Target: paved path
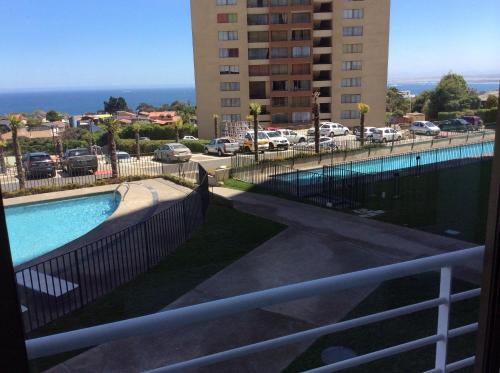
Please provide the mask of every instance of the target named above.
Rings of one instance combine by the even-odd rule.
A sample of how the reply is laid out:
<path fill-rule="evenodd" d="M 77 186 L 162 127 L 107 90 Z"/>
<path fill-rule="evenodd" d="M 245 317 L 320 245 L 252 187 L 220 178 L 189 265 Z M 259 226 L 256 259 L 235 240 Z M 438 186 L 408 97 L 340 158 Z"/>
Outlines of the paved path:
<path fill-rule="evenodd" d="M 240 192 L 222 188 L 214 188 L 216 193 L 234 201 L 235 207 L 243 211 L 268 218 L 289 225 L 287 229 L 209 279 L 167 307 L 171 309 L 250 292 L 402 261 L 464 248 L 474 245 L 452 239 L 416 231 L 409 229 L 268 196 Z M 52 372 L 136 372 L 250 343 L 255 342 L 322 325 L 340 320 L 375 288 L 375 284 L 369 287 L 338 293 L 334 296 L 322 296 L 252 311 L 235 316 L 146 337 L 137 337 L 105 344 L 88 351 L 53 369 Z M 308 347 L 309 343 L 302 343 L 197 370 L 203 372 L 278 372 L 288 365 L 296 356 Z"/>

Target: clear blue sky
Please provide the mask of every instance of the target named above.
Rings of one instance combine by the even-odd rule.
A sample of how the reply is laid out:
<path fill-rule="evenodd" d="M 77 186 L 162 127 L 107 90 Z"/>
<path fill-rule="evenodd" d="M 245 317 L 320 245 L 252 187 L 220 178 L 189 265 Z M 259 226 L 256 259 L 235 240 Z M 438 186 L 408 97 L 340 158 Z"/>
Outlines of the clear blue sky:
<path fill-rule="evenodd" d="M 65 87 L 119 87 L 194 86 L 189 5 L 189 0 L 42 0 L 1 0 L 0 7 L 2 18 L 0 37 L 1 54 L 0 63 L 0 90 Z M 434 77 L 451 70 L 468 75 L 491 74 L 500 76 L 500 0 L 392 0 L 389 80 Z"/>

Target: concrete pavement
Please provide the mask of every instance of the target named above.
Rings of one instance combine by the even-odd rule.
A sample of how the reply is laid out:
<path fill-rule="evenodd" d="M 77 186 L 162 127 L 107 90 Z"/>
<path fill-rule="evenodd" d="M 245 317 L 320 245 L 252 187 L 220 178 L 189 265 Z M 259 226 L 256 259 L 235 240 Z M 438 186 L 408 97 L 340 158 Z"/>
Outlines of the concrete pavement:
<path fill-rule="evenodd" d="M 214 188 L 214 193 L 233 200 L 236 208 L 242 211 L 271 219 L 288 225 L 287 229 L 209 279 L 167 307 L 171 309 L 250 292 L 398 262 L 474 246 L 468 243 L 299 203 L 268 196 L 241 192 L 223 188 Z M 238 315 L 154 335 L 131 338 L 102 345 L 88 351 L 51 370 L 53 372 L 135 372 L 159 367 L 171 363 L 208 354 L 338 321 L 367 296 L 378 284 L 366 288 L 355 289 L 329 296 L 316 297 L 251 311 Z M 302 343 L 193 371 L 203 372 L 278 372 L 284 368 L 299 354 L 308 347 L 309 343 Z"/>

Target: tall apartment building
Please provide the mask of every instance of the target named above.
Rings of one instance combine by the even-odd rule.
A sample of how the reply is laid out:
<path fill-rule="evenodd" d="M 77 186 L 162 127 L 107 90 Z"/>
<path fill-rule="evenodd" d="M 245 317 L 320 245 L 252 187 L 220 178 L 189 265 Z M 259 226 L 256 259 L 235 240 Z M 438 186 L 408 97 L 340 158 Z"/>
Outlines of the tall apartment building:
<path fill-rule="evenodd" d="M 385 102 L 387 79 L 390 0 L 191 0 L 191 7 L 198 116 L 201 137 L 213 136 L 213 115 L 217 113 L 222 121 L 234 121 L 245 120 L 249 113 L 249 102 L 259 102 L 263 109 L 259 119 L 263 126 L 284 127 L 309 126 L 312 119 L 312 92 L 320 91 L 320 117 L 322 121 L 335 121 L 351 127 L 359 124 L 358 102 L 370 104 L 371 110 L 366 119 L 368 125 L 381 126 L 385 121 Z"/>

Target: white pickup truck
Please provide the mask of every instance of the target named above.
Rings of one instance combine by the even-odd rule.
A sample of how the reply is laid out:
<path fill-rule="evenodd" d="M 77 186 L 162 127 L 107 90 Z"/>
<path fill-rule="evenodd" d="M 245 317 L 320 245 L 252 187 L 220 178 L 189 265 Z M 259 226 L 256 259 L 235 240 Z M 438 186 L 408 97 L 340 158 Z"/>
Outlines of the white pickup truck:
<path fill-rule="evenodd" d="M 308 141 L 305 135 L 301 135 L 298 133 L 292 130 L 288 129 L 279 129 L 275 131 L 279 133 L 288 140 L 290 144 L 304 143 Z"/>
<path fill-rule="evenodd" d="M 204 151 L 205 154 L 217 154 L 221 156 L 229 154 L 234 154 L 239 151 L 240 147 L 239 143 L 229 138 L 217 138 L 210 141 L 210 143 L 205 146 Z"/>

